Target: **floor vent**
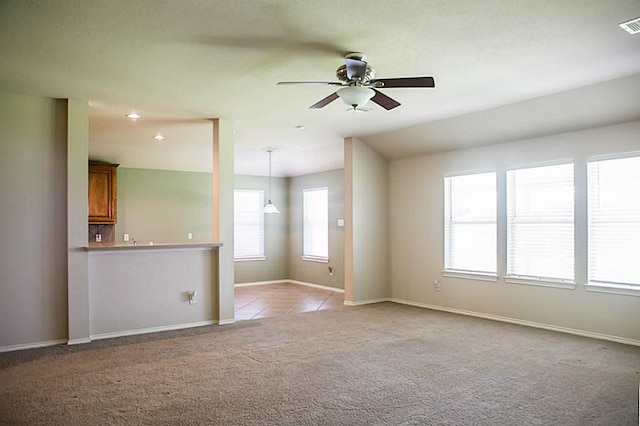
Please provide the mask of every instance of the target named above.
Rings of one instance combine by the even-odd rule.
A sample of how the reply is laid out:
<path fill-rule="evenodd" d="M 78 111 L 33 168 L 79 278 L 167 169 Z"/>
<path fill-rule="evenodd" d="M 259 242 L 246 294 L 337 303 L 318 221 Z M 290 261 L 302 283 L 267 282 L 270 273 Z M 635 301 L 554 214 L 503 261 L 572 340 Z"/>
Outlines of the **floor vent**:
<path fill-rule="evenodd" d="M 635 34 L 640 33 L 640 17 L 630 21 L 619 24 L 620 27 L 626 31 L 631 34 Z"/>

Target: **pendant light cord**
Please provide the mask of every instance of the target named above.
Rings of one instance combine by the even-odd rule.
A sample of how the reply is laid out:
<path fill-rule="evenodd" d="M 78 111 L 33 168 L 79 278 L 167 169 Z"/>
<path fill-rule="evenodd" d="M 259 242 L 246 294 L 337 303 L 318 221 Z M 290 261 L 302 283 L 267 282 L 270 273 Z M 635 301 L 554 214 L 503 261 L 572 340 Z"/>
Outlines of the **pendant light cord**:
<path fill-rule="evenodd" d="M 269 154 L 269 201 L 271 201 L 271 182 L 272 168 L 271 162 L 272 150 L 268 150 Z"/>

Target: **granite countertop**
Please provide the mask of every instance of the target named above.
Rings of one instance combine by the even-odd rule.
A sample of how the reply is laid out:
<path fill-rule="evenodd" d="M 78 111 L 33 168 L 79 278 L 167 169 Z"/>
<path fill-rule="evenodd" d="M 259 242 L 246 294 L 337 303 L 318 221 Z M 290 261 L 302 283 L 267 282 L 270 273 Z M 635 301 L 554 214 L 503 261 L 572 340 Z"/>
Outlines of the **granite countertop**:
<path fill-rule="evenodd" d="M 91 244 L 84 248 L 88 251 L 111 251 L 134 250 L 152 250 L 175 249 L 210 249 L 219 247 L 223 245 L 222 243 L 155 243 L 157 244 L 149 243 L 142 243 L 135 245 L 131 243 L 125 244 Z"/>

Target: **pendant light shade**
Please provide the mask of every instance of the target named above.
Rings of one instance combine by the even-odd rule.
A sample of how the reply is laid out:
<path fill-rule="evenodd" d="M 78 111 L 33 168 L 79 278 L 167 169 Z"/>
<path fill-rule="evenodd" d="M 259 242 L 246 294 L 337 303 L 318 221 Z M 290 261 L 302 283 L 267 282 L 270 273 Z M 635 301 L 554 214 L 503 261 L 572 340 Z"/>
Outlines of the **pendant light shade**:
<path fill-rule="evenodd" d="M 264 208 L 263 211 L 268 214 L 275 213 L 280 213 L 275 204 L 273 204 L 272 200 L 268 200 L 268 202 Z"/>
<path fill-rule="evenodd" d="M 271 199 L 271 163 L 272 149 L 266 149 L 269 154 L 269 197 L 268 201 L 263 210 L 264 214 L 280 213 L 280 212 L 275 205 Z"/>

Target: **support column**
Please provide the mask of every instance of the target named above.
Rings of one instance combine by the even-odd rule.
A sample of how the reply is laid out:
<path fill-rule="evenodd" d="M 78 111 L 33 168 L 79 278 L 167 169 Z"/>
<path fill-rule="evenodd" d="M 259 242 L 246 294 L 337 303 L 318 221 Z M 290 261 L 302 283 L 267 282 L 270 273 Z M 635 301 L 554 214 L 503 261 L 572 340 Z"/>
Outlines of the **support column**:
<path fill-rule="evenodd" d="M 217 251 L 218 255 L 218 316 L 219 324 L 228 324 L 234 322 L 234 271 L 233 216 L 234 164 L 234 130 L 233 121 L 221 119 L 213 119 L 213 240 L 223 244 Z"/>
<path fill-rule="evenodd" d="M 362 141 L 355 138 L 348 138 L 344 140 L 345 182 L 345 305 L 357 305 L 387 300 L 391 297 L 387 266 L 389 249 L 388 244 L 388 187 L 389 165 L 387 160 Z"/>
<path fill-rule="evenodd" d="M 68 344 L 86 343 L 90 341 L 90 327 L 88 253 L 84 248 L 87 244 L 88 226 L 88 151 L 89 131 L 88 102 L 74 99 L 68 99 L 67 104 L 67 242 L 68 258 L 67 262 L 68 274 Z"/>

